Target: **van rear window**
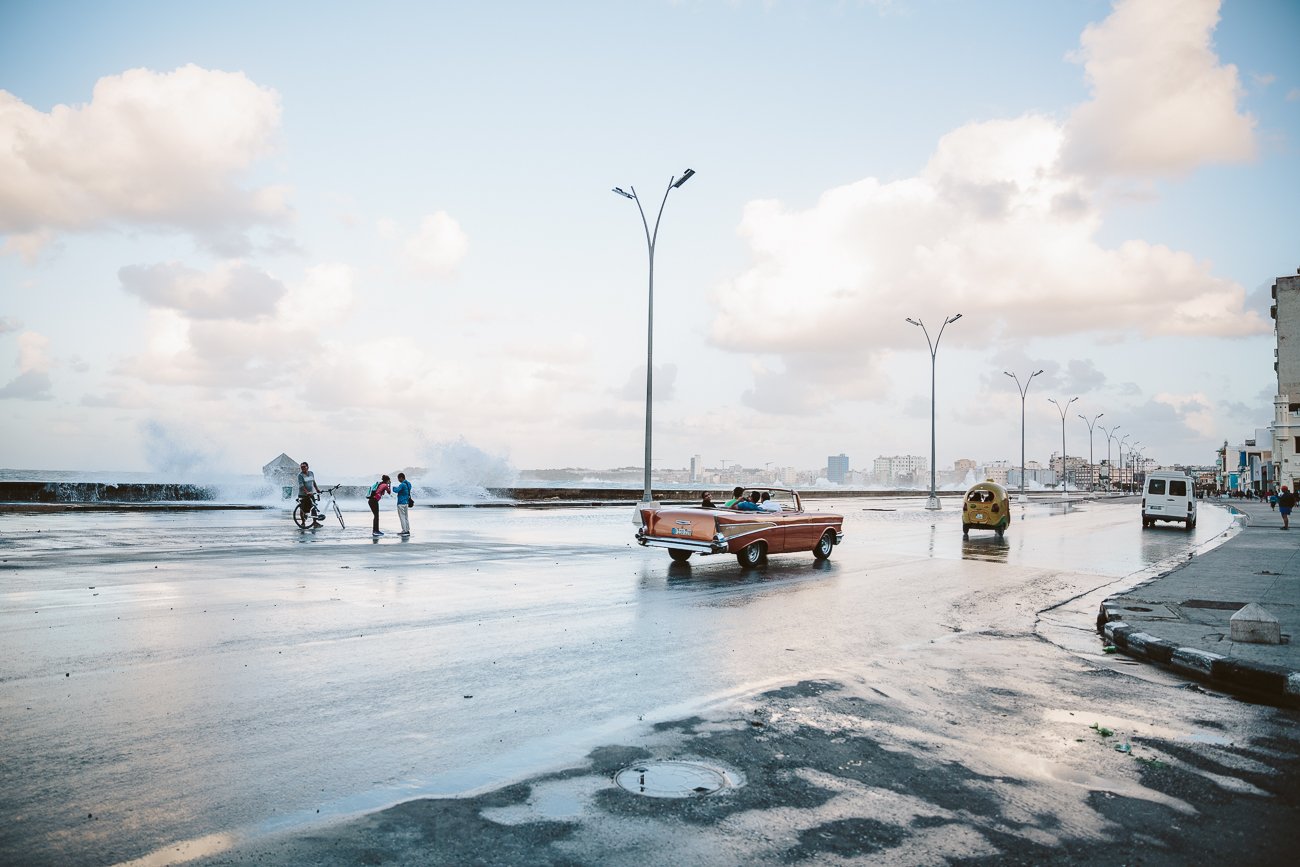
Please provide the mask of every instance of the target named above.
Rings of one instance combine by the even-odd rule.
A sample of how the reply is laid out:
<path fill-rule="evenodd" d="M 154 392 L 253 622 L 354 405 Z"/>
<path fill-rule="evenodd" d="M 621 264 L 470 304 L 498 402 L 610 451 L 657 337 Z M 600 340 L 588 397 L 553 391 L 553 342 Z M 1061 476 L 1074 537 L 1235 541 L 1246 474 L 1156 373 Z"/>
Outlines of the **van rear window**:
<path fill-rule="evenodd" d="M 1148 493 L 1154 495 L 1164 495 L 1165 491 L 1165 480 L 1161 479 L 1153 479 L 1149 481 Z"/>
<path fill-rule="evenodd" d="M 1169 492 L 1171 496 L 1177 496 L 1181 497 L 1187 495 L 1187 486 L 1185 481 L 1171 480 L 1169 484 Z"/>

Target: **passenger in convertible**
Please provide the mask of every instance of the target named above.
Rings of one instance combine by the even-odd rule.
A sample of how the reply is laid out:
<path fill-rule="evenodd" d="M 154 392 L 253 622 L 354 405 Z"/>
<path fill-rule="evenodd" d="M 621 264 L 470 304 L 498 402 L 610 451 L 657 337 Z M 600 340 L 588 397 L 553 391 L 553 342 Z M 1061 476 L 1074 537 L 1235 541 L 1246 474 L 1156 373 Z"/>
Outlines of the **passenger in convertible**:
<path fill-rule="evenodd" d="M 762 511 L 779 512 L 783 510 L 783 506 L 777 501 L 772 499 L 770 492 L 762 492 L 759 508 Z"/>
<path fill-rule="evenodd" d="M 752 491 L 748 499 L 741 499 L 736 502 L 735 509 L 743 511 L 757 511 L 761 508 L 759 507 L 760 493 L 757 491 Z"/>
<path fill-rule="evenodd" d="M 744 489 L 743 486 L 736 486 L 733 490 L 733 497 L 725 502 L 723 508 L 733 508 L 737 507 L 737 503 L 741 501 L 744 493 Z"/>

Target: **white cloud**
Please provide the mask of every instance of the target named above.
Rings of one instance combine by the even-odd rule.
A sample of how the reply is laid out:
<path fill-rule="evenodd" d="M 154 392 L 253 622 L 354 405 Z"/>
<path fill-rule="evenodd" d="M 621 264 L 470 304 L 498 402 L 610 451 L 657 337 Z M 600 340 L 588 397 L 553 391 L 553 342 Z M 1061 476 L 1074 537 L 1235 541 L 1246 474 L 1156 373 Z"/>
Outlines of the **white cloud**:
<path fill-rule="evenodd" d="M 1219 0 L 1117 0 L 1108 19 L 1085 29 L 1075 58 L 1083 62 L 1093 97 L 1074 112 L 1067 125 L 1068 142 L 1064 152 L 1065 163 L 1073 169 L 1095 174 L 1179 174 L 1206 163 L 1249 160 L 1254 154 L 1254 117 L 1237 110 L 1242 91 L 1236 66 L 1220 64 L 1210 38 L 1219 18 Z"/>
<path fill-rule="evenodd" d="M 52 395 L 52 381 L 48 373 L 52 365 L 49 353 L 49 338 L 41 333 L 27 331 L 18 336 L 18 355 L 19 375 L 0 389 L 0 399 L 17 399 L 40 400 L 49 399 Z"/>
<path fill-rule="evenodd" d="M 124 290 L 139 297 L 152 306 L 174 309 L 192 318 L 205 319 L 250 319 L 264 316 L 273 312 L 287 290 L 281 282 L 262 271 L 244 263 L 236 261 L 219 264 L 212 272 L 201 272 L 174 262 L 164 264 L 127 266 L 119 269 L 118 275 Z"/>
<path fill-rule="evenodd" d="M 208 241 L 227 244 L 249 225 L 284 220 L 289 214 L 283 187 L 242 188 L 238 180 L 251 165 L 269 152 L 280 121 L 280 99 L 273 90 L 257 86 L 243 74 L 208 70 L 189 64 L 166 74 L 138 68 L 98 80 L 89 103 L 75 106 L 57 105 L 48 113 L 38 111 L 5 90 L 0 93 L 0 232 L 16 236 L 5 241 L 5 250 L 29 254 L 55 231 L 88 230 L 123 223 L 187 230 Z"/>
<path fill-rule="evenodd" d="M 21 323 L 8 317 L 0 317 L 0 334 L 2 334 L 18 330 L 22 327 Z"/>
<path fill-rule="evenodd" d="M 378 221 L 377 227 L 380 237 L 399 241 L 405 267 L 415 275 L 423 277 L 446 277 L 454 275 L 457 269 L 468 253 L 468 236 L 457 221 L 445 211 L 439 211 L 433 214 L 424 216 L 415 232 L 403 238 L 401 226 L 395 221 L 387 218 Z"/>
<path fill-rule="evenodd" d="M 794 212 L 771 200 L 748 204 L 738 230 L 751 248 L 752 266 L 717 289 L 718 311 L 710 332 L 715 343 L 735 352 L 780 354 L 784 369 L 764 369 L 746 402 L 755 407 L 809 407 L 839 398 L 868 396 L 863 383 L 872 379 L 870 352 L 884 348 L 915 349 L 920 337 L 902 323 L 907 316 L 923 318 L 929 326 L 956 312 L 969 314 L 944 339 L 969 343 L 1002 334 L 1173 334 L 1233 337 L 1268 333 L 1268 322 L 1246 304 L 1246 289 L 1213 273 L 1189 254 L 1135 239 L 1108 249 L 1095 240 L 1101 222 L 1084 179 L 1060 171 L 1063 128 L 1046 117 L 1030 117 L 966 125 L 943 137 L 921 175 L 885 184 L 871 178 L 828 191 L 809 209 Z"/>

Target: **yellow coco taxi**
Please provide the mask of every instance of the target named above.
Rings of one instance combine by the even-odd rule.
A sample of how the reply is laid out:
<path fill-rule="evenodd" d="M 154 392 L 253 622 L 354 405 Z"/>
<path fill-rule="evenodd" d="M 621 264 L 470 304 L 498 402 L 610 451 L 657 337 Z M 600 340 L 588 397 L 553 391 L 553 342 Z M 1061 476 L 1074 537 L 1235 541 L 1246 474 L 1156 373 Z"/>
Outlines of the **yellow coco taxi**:
<path fill-rule="evenodd" d="M 974 528 L 994 530 L 1001 538 L 1009 526 L 1010 520 L 1009 499 L 1005 488 L 991 481 L 974 484 L 968 491 L 963 499 L 962 516 L 963 538 Z"/>

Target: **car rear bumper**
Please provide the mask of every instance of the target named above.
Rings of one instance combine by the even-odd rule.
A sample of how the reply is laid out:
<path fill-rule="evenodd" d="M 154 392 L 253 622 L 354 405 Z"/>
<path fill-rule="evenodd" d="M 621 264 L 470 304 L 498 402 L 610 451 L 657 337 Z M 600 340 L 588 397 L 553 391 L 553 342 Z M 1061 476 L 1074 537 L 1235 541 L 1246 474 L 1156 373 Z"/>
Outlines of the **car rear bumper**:
<path fill-rule="evenodd" d="M 705 554 L 724 553 L 728 551 L 728 543 L 724 541 L 706 541 L 683 538 L 667 538 L 647 536 L 642 529 L 636 533 L 637 542 L 642 546 L 681 550 Z"/>

